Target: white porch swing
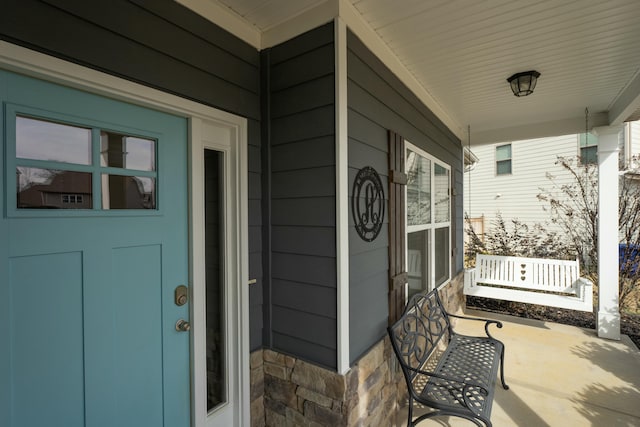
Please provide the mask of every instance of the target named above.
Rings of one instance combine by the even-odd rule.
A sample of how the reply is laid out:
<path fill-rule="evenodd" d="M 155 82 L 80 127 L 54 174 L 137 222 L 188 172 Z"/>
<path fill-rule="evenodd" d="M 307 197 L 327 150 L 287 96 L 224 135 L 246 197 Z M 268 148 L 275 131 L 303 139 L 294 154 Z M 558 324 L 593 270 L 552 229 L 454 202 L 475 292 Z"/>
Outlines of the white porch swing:
<path fill-rule="evenodd" d="M 588 278 L 580 277 L 578 260 L 562 260 L 481 254 L 476 254 L 476 267 L 464 270 L 464 295 L 535 304 L 589 312 L 593 312 L 593 284 Z M 588 139 L 588 109 L 585 113 L 586 133 Z M 471 194 L 470 183 L 471 179 L 469 174 L 469 195 Z M 469 130 L 469 149 L 470 153 L 470 128 Z"/>

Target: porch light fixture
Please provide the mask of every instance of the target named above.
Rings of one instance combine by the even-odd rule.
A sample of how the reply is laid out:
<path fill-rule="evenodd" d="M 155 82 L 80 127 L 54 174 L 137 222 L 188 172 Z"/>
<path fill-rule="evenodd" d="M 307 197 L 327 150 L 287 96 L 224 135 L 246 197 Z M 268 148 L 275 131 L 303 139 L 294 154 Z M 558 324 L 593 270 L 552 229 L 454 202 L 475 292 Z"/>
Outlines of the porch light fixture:
<path fill-rule="evenodd" d="M 531 94 L 535 88 L 537 82 L 537 78 L 541 75 L 539 72 L 533 70 L 525 72 L 518 73 L 513 75 L 507 79 L 515 96 L 520 97 L 526 96 Z"/>

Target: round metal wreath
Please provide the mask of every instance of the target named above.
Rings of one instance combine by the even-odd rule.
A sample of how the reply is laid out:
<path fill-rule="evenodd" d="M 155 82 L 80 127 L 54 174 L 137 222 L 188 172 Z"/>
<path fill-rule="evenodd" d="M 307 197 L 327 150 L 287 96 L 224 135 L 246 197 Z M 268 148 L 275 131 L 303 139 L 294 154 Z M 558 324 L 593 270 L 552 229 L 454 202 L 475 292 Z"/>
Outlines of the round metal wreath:
<path fill-rule="evenodd" d="M 356 230 L 359 236 L 364 240 L 368 242 L 375 240 L 381 230 L 384 219 L 385 209 L 385 200 L 382 182 L 378 174 L 372 167 L 366 166 L 360 170 L 356 176 L 353 187 L 352 198 L 352 212 Z"/>

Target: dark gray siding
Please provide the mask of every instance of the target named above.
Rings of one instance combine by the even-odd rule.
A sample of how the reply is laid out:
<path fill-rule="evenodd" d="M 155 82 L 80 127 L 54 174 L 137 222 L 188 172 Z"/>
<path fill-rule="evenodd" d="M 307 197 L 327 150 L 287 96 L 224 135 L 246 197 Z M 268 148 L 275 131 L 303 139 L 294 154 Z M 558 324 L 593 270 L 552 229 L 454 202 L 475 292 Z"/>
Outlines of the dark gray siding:
<path fill-rule="evenodd" d="M 271 312 L 266 317 L 266 324 L 271 323 L 269 340 L 273 348 L 331 368 L 336 368 L 336 287 L 335 194 L 334 58 L 333 25 L 328 24 L 263 52 L 263 68 L 268 68 L 270 129 L 269 136 L 271 178 L 271 287 L 265 294 L 270 301 Z"/>
<path fill-rule="evenodd" d="M 385 184 L 385 196 L 388 197 L 388 139 L 387 130 L 393 130 L 414 144 L 451 165 L 457 193 L 452 208 L 456 219 L 454 228 L 454 245 L 458 251 L 453 270 L 458 272 L 462 267 L 462 222 L 457 213 L 457 206 L 462 207 L 462 154 L 460 142 L 434 114 L 371 53 L 353 33 L 348 32 L 348 96 L 349 174 L 351 187 L 358 169 L 369 165 L 378 171 Z M 350 361 L 354 362 L 386 333 L 388 309 L 388 227 L 384 227 L 377 239 L 369 243 L 362 240 L 356 233 L 352 221 L 349 241 L 350 249 Z"/>
<path fill-rule="evenodd" d="M 82 0 L 4 0 L 0 17 L 0 39 L 22 45 L 67 60 L 212 106 L 248 118 L 249 192 L 250 277 L 258 280 L 250 289 L 251 349 L 259 348 L 262 343 L 262 316 L 261 161 L 259 85 L 259 52 L 249 45 L 173 1 L 113 0 L 106 2 L 89 2 Z"/>

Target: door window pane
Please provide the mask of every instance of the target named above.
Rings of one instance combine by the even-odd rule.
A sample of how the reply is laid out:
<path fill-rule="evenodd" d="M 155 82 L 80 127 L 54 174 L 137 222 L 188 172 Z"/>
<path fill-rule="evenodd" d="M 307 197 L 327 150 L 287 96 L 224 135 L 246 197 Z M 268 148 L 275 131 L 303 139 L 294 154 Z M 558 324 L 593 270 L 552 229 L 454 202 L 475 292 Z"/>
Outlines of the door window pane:
<path fill-rule="evenodd" d="M 58 121 L 60 116 L 53 119 L 32 117 L 30 111 L 5 111 L 5 119 L 8 124 L 9 135 L 15 134 L 15 139 L 8 142 L 10 155 L 15 150 L 15 157 L 8 159 L 8 164 L 16 167 L 16 183 L 12 183 L 13 175 L 8 182 L 10 187 L 17 187 L 17 197 L 15 203 L 11 196 L 10 205 L 15 205 L 17 209 L 40 209 L 145 210 L 157 210 L 156 194 L 158 140 L 115 131 L 105 130 L 86 122 L 78 126 Z M 76 122 L 79 118 L 73 117 L 68 122 Z M 94 205 L 94 198 L 100 202 Z M 53 198 L 53 191 L 58 192 Z"/>
<path fill-rule="evenodd" d="M 91 129 L 73 126 L 21 116 L 16 116 L 16 158 L 70 163 L 86 165 L 91 164 Z"/>
<path fill-rule="evenodd" d="M 156 182 L 155 178 L 134 176 L 128 176 L 109 174 L 102 174 L 102 180 L 101 184 L 102 190 L 102 208 L 106 210 L 109 209 L 156 209 Z"/>
<path fill-rule="evenodd" d="M 431 161 L 421 156 L 414 152 L 407 150 L 406 171 L 407 169 L 407 217 L 408 225 L 414 225 L 427 224 L 431 223 Z"/>
<path fill-rule="evenodd" d="M 113 132 L 101 131 L 100 136 L 101 153 L 100 151 L 101 166 L 122 168 L 145 171 L 155 171 L 155 141 L 153 140 L 130 136 Z"/>
<path fill-rule="evenodd" d="M 26 209 L 92 209 L 92 177 L 91 173 L 24 167 L 16 167 L 17 196 L 17 208 Z"/>

